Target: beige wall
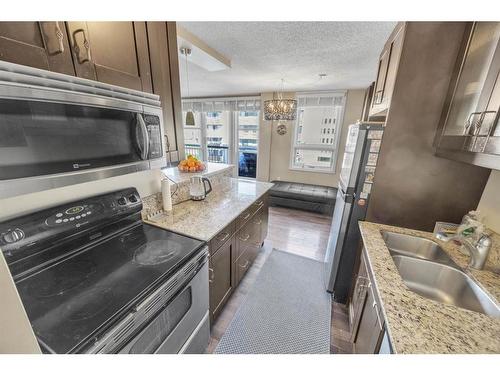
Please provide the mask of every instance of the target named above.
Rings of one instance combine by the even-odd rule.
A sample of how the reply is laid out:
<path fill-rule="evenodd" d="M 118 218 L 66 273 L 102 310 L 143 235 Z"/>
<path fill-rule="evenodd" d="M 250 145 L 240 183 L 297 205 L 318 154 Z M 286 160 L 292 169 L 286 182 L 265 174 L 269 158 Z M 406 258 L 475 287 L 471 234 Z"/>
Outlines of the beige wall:
<path fill-rule="evenodd" d="M 281 136 L 276 133 L 277 121 L 265 121 L 263 118 L 263 111 L 261 111 L 261 121 L 259 131 L 259 142 L 257 175 L 257 179 L 261 181 L 267 181 L 278 180 L 308 183 L 329 186 L 336 186 L 338 182 L 338 178 L 345 145 L 347 127 L 361 118 L 365 89 L 349 90 L 347 93 L 346 107 L 342 127 L 336 170 L 335 174 L 304 171 L 289 170 L 291 146 L 295 123 L 291 121 L 287 122 L 287 134 Z M 260 96 L 262 101 L 272 99 L 273 93 L 264 93 Z M 285 93 L 283 97 L 293 98 L 295 93 Z"/>
<path fill-rule="evenodd" d="M 160 185 L 159 170 L 151 170 L 124 175 L 86 183 L 68 186 L 64 187 L 0 200 L 0 221 L 23 214 L 86 197 L 121 189 L 122 188 L 135 187 L 138 191 L 141 197 L 147 196 L 160 191 Z"/>
<path fill-rule="evenodd" d="M 478 209 L 484 217 L 486 226 L 498 233 L 500 233 L 500 170 L 492 170 L 488 181 L 483 193 L 480 201 L 478 205 Z"/>

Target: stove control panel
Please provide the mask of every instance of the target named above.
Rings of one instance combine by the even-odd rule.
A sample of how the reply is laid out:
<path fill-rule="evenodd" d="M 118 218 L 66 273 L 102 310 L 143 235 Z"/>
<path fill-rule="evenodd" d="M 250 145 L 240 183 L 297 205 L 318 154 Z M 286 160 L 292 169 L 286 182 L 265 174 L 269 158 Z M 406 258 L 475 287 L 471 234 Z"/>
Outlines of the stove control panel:
<path fill-rule="evenodd" d="M 76 237 L 93 230 L 99 230 L 124 218 L 139 213 L 142 209 L 142 202 L 136 188 L 129 188 L 105 194 L 91 197 L 41 211 L 0 223 L 0 247 L 8 262 L 29 256 L 50 246 L 56 242 L 72 241 Z"/>

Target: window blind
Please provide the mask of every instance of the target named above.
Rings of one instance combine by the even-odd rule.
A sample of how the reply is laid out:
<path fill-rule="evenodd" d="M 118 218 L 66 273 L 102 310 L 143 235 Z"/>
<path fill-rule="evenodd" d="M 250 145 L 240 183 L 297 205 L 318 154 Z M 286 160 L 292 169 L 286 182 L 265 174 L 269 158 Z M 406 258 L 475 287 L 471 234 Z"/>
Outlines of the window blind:
<path fill-rule="evenodd" d="M 298 103 L 298 107 L 307 107 L 330 106 L 342 106 L 344 103 L 345 93 L 336 93 L 329 95 L 298 95 L 297 97 Z"/>
<path fill-rule="evenodd" d="M 260 110 L 260 97 L 245 97 L 243 98 L 224 98 L 202 99 L 188 99 L 182 101 L 183 111 L 204 112 L 229 111 L 235 110 L 238 111 L 256 111 Z"/>

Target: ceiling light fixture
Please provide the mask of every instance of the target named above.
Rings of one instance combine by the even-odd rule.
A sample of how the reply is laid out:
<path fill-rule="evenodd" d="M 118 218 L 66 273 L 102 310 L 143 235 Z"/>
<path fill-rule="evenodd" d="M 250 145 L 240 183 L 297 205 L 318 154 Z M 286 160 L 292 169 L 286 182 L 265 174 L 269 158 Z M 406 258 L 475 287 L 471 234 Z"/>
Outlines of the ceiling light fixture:
<path fill-rule="evenodd" d="M 191 53 L 191 49 L 189 48 L 182 47 L 181 49 L 180 47 L 180 53 L 185 56 L 186 74 L 187 97 L 189 97 L 189 82 L 188 61 L 188 57 Z M 195 121 L 194 114 L 192 110 L 188 110 L 186 114 L 186 118 L 185 123 L 186 126 L 195 126 Z"/>
<path fill-rule="evenodd" d="M 273 93 L 273 99 L 264 101 L 264 110 L 265 120 L 269 121 L 276 120 L 295 120 L 296 118 L 297 101 L 293 99 L 283 99 L 284 85 L 284 79 L 281 79 L 281 91 L 278 92 L 278 97 L 276 100 Z"/>

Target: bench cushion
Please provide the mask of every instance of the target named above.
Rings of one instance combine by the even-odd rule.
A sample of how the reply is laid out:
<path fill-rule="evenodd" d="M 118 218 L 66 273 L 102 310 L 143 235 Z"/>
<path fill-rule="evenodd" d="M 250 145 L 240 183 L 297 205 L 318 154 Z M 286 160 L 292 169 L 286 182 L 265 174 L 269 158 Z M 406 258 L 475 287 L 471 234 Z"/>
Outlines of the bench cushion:
<path fill-rule="evenodd" d="M 270 190 L 270 194 L 271 196 L 284 198 L 310 202 L 330 204 L 334 204 L 336 196 L 337 189 L 333 187 L 329 187 L 307 184 L 282 181 L 272 181 L 275 185 Z"/>

